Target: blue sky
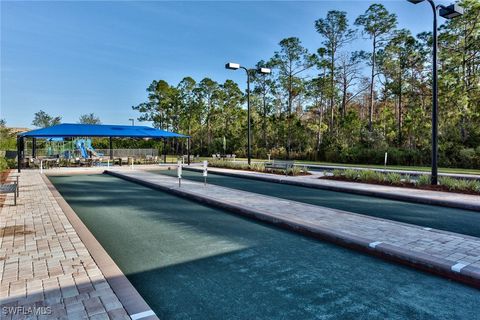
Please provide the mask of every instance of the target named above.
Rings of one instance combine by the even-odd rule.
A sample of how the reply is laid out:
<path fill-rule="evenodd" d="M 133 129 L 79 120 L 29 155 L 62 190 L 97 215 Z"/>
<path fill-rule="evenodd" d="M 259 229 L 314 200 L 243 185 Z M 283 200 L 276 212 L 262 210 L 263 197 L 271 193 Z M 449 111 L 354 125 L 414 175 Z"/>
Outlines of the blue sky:
<path fill-rule="evenodd" d="M 219 82 L 232 78 L 244 87 L 245 77 L 243 73 L 224 70 L 224 64 L 230 60 L 252 67 L 258 60 L 271 58 L 281 39 L 292 36 L 299 37 L 305 46 L 313 52 L 321 45 L 321 38 L 314 29 L 314 21 L 325 16 L 328 10 L 342 10 L 347 12 L 351 23 L 374 2 L 368 1 L 312 1 L 308 2 L 290 1 L 213 1 L 170 2 L 160 1 L 113 1 L 29 2 L 1 1 L 1 53 L 0 118 L 6 119 L 8 126 L 31 126 L 34 112 L 42 109 L 50 114 L 62 116 L 64 122 L 77 122 L 80 115 L 92 112 L 98 115 L 105 124 L 129 124 L 128 119 L 139 115 L 130 108 L 146 99 L 145 89 L 153 79 L 163 79 L 174 85 L 188 74 L 198 81 L 207 76 Z M 403 0 L 381 2 L 392 12 L 397 14 L 400 28 L 409 28 L 414 34 L 431 30 L 431 10 L 427 4 L 413 5 Z M 368 40 L 358 39 L 349 49 L 370 49 Z"/>

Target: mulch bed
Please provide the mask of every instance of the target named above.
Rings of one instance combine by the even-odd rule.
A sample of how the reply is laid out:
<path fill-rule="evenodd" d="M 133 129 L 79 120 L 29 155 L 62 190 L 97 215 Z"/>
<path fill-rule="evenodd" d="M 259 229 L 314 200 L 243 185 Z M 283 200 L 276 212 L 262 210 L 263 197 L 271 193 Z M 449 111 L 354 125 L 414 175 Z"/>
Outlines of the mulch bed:
<path fill-rule="evenodd" d="M 480 195 L 480 192 L 476 192 L 467 190 L 449 190 L 446 186 L 440 185 L 425 185 L 419 186 L 413 183 L 404 182 L 397 184 L 390 184 L 385 182 L 373 181 L 360 181 L 348 179 L 344 177 L 339 177 L 329 176 L 327 177 L 321 177 L 318 179 L 336 180 L 338 181 L 353 182 L 380 185 L 397 187 L 410 188 L 425 190 L 445 192 L 452 193 L 459 193 L 473 195 Z"/>
<path fill-rule="evenodd" d="M 6 170 L 2 172 L 0 172 L 0 183 L 5 183 L 11 170 L 9 169 Z"/>

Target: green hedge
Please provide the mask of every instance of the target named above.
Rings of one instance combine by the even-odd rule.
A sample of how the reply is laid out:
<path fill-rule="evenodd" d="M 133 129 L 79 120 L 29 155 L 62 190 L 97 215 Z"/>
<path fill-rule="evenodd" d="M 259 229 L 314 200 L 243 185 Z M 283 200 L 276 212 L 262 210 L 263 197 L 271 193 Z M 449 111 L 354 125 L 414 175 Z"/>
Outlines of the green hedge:
<path fill-rule="evenodd" d="M 2 172 L 7 169 L 8 169 L 8 164 L 5 158 L 4 157 L 0 157 L 0 172 Z"/>

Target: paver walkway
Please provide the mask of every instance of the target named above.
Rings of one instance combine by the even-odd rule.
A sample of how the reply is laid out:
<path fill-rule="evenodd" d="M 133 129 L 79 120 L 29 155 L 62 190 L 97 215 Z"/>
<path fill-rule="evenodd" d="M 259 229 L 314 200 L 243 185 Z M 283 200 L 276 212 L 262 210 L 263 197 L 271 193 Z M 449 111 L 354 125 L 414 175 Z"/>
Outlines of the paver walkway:
<path fill-rule="evenodd" d="M 0 210 L 0 319 L 87 319 L 130 319 L 127 313 L 87 249 L 38 172 L 25 170 L 21 173 L 20 184 L 20 196 L 17 200 L 17 206 L 13 206 L 13 195 L 9 195 Z"/>
<path fill-rule="evenodd" d="M 480 238 L 406 224 L 323 207 L 212 185 L 205 186 L 201 183 L 184 179 L 179 188 L 177 178 L 141 171 L 109 172 L 110 174 L 207 203 L 278 224 L 286 225 L 290 228 L 300 230 L 330 240 L 412 265 L 480 287 Z"/>
<path fill-rule="evenodd" d="M 230 169 L 208 167 L 209 172 L 234 176 L 244 177 L 252 179 L 310 187 L 343 192 L 349 192 L 364 195 L 368 195 L 391 199 L 436 205 L 440 205 L 469 210 L 480 211 L 480 196 L 456 193 L 443 192 L 379 185 L 351 182 L 339 181 L 335 180 L 319 179 L 319 174 L 314 174 L 306 176 L 296 176 L 296 177 L 272 174 Z M 186 169 L 195 170 L 202 170 L 198 165 L 189 167 Z"/>

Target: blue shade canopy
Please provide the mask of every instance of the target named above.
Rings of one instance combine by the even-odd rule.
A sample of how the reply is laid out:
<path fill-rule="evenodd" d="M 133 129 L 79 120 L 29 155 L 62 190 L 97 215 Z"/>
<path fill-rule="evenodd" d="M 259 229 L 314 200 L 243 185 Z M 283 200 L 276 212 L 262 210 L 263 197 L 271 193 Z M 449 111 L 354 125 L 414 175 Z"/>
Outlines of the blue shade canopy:
<path fill-rule="evenodd" d="M 145 126 L 113 125 L 78 124 L 70 124 L 66 123 L 44 128 L 30 131 L 22 133 L 18 136 L 23 137 L 48 138 L 55 137 L 120 137 L 143 138 L 188 138 L 188 136 L 172 132 L 157 129 Z"/>

